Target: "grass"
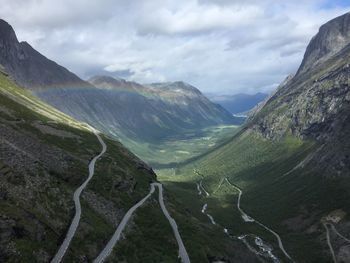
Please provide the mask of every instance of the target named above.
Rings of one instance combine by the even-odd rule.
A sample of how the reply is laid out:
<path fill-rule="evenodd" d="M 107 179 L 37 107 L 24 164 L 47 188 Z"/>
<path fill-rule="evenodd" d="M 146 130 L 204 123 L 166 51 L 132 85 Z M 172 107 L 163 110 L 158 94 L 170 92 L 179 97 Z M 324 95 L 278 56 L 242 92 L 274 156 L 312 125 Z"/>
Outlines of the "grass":
<path fill-rule="evenodd" d="M 122 138 L 121 140 L 125 145 L 127 147 L 139 157 L 150 165 L 155 168 L 168 167 L 172 167 L 180 164 L 188 160 L 199 156 L 205 153 L 209 150 L 213 150 L 227 141 L 238 130 L 238 126 L 230 125 L 220 125 L 205 128 L 198 130 L 188 131 L 188 132 L 175 137 L 168 137 L 160 141 L 152 142 L 133 141 L 127 138 Z"/>
<path fill-rule="evenodd" d="M 302 141 L 290 135 L 279 141 L 269 141 L 253 133 L 246 132 L 237 135 L 231 142 L 189 164 L 172 169 L 163 169 L 157 170 L 158 178 L 167 186 L 195 217 L 204 223 L 210 224 L 208 218 L 201 214 L 200 210 L 204 203 L 208 203 L 208 213 L 214 216 L 216 222 L 226 227 L 235 235 L 246 233 L 255 233 L 274 246 L 274 252 L 283 259 L 283 255 L 279 251 L 275 237 L 256 224 L 244 223 L 241 219 L 236 207 L 238 192 L 224 184 L 219 191 L 207 198 L 198 197 L 195 183 L 202 179 L 205 187 L 211 194 L 216 189 L 222 177 L 226 177 L 241 188 L 244 192 L 241 202 L 241 206 L 247 213 L 273 229 L 280 234 L 287 250 L 297 262 L 328 262 L 327 254 L 324 254 L 324 245 L 319 241 L 322 234 L 322 227 L 319 223 L 320 218 L 336 208 L 340 208 L 350 214 L 350 201 L 348 189 L 350 182 L 346 179 L 331 180 L 320 177 L 311 170 L 299 169 L 292 171 L 308 154 L 316 149 L 318 145 L 310 141 Z M 312 213 L 311 223 L 317 226 L 316 232 L 307 234 L 307 229 L 293 230 L 285 225 L 286 220 L 300 215 L 303 208 L 308 209 L 310 218 Z M 194 168 L 198 170 L 200 175 L 193 173 Z"/>
<path fill-rule="evenodd" d="M 24 236 L 11 237 L 10 243 L 14 245 L 17 254 L 9 256 L 13 262 L 23 262 L 38 261 L 36 254 L 43 259 L 43 254 L 50 259 L 54 254 L 63 240 L 74 212 L 72 197 L 74 191 L 86 178 L 88 174 L 87 166 L 90 159 L 102 149 L 97 139 L 84 124 L 77 122 L 40 101 L 28 92 L 18 87 L 4 76 L 0 75 L 0 118 L 16 131 L 38 141 L 43 145 L 59 149 L 71 157 L 67 169 L 47 168 L 45 164 L 38 163 L 38 167 L 34 174 L 21 173 L 9 164 L 1 162 L 2 180 L 15 180 L 16 185 L 20 190 L 29 189 L 32 197 L 21 194 L 0 200 L 1 214 L 11 219 L 24 229 Z M 97 195 L 100 199 L 113 204 L 117 211 L 117 218 L 112 223 L 91 203 L 82 198 L 82 219 L 65 258 L 66 262 L 76 262 L 84 258 L 90 260 L 94 259 L 115 230 L 116 224 L 130 207 L 149 192 L 149 183 L 157 178 L 139 165 L 139 160 L 119 143 L 103 136 L 108 150 L 96 164 L 95 174 L 86 189 Z M 127 237 L 115 250 L 115 256 L 126 258 L 132 262 L 151 262 L 155 258 L 165 262 L 177 262 L 177 247 L 170 227 L 153 196 L 153 200 L 146 206 L 137 211 L 130 228 L 124 233 Z M 235 249 L 242 246 L 235 241 L 222 239 L 224 234 L 196 220 L 177 201 L 172 192 L 165 189 L 167 209 L 176 220 L 193 262 L 209 262 L 208 257 L 222 256 L 228 258 L 234 257 Z M 75 138 L 65 138 L 41 132 L 34 124 L 36 123 L 73 134 Z M 17 185 L 17 181 L 25 182 L 16 176 L 39 178 L 42 183 L 39 187 L 32 188 L 30 184 Z M 201 133 L 203 137 L 212 134 L 227 134 L 234 129 L 230 127 L 220 127 Z M 32 226 L 37 224 L 43 228 L 43 239 L 38 241 L 30 234 L 38 232 Z M 197 135 L 191 135 L 194 141 L 198 139 Z M 207 146 L 203 143 L 202 150 Z"/>

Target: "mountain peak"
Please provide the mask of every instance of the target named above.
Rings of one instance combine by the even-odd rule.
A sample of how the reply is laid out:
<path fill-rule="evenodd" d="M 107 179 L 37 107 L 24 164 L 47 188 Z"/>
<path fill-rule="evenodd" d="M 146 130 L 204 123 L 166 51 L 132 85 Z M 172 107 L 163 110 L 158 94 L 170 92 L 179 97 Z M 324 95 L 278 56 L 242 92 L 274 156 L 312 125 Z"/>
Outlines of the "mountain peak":
<path fill-rule="evenodd" d="M 176 81 L 172 82 L 169 82 L 153 83 L 149 85 L 156 88 L 177 92 L 175 91 L 188 92 L 194 93 L 198 95 L 202 94 L 201 93 L 197 88 L 183 81 Z"/>
<path fill-rule="evenodd" d="M 0 19 L 0 39 L 4 40 L 5 39 L 18 42 L 15 31 L 13 29 L 11 25 L 4 20 Z"/>
<path fill-rule="evenodd" d="M 0 19 L 0 42 L 3 46 L 5 43 L 5 42 L 14 43 L 18 43 L 18 41 L 14 30 L 10 24 L 9 24 L 4 20 Z"/>
<path fill-rule="evenodd" d="M 89 83 L 85 82 L 73 73 L 44 56 L 37 51 L 28 43 L 24 41 L 20 43 L 12 26 L 5 21 L 0 19 L 0 64 L 4 67 L 6 72 L 21 86 L 25 87 L 34 91 L 42 89 L 55 88 L 88 87 L 92 87 Z"/>
<path fill-rule="evenodd" d="M 144 88 L 141 84 L 134 82 L 125 80 L 125 79 L 103 75 L 97 75 L 92 77 L 87 81 L 91 84 L 100 89 L 109 89 L 120 90 L 120 89 L 124 91 L 128 90 L 130 91 L 135 89 L 139 90 Z"/>
<path fill-rule="evenodd" d="M 322 26 L 321 26 L 318 32 L 312 39 L 307 48 L 301 65 L 298 71 L 297 75 L 298 75 L 307 71 L 311 68 L 317 65 L 321 62 L 325 61 L 348 45 L 350 44 L 350 12 L 331 20 Z"/>
<path fill-rule="evenodd" d="M 125 84 L 126 80 L 119 78 L 109 76 L 105 75 L 96 75 L 92 77 L 91 77 L 87 80 L 88 82 L 93 83 L 100 82 L 98 83 L 104 82 L 109 83 L 124 82 Z"/>

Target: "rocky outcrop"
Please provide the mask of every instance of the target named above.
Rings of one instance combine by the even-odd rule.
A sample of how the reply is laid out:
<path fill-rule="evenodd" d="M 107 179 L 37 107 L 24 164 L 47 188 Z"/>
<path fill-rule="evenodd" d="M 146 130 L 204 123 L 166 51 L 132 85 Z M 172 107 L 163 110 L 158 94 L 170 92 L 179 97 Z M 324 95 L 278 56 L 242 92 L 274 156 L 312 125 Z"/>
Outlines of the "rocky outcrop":
<path fill-rule="evenodd" d="M 277 139 L 289 135 L 297 136 L 303 139 L 316 141 L 321 147 L 309 160 L 310 164 L 322 170 L 324 174 L 333 175 L 350 175 L 350 143 L 347 138 L 350 138 L 350 46 L 346 44 L 350 39 L 350 13 L 333 20 L 321 27 L 320 31 L 312 40 L 305 55 L 303 63 L 297 75 L 281 85 L 274 95 L 251 117 L 248 126 L 268 138 Z"/>
<path fill-rule="evenodd" d="M 334 55 L 350 43 L 350 12 L 343 15 L 332 20 L 320 27 L 319 31 L 316 36 L 313 37 L 307 48 L 301 65 L 298 71 L 297 75 L 303 73 L 322 62 L 325 61 Z"/>

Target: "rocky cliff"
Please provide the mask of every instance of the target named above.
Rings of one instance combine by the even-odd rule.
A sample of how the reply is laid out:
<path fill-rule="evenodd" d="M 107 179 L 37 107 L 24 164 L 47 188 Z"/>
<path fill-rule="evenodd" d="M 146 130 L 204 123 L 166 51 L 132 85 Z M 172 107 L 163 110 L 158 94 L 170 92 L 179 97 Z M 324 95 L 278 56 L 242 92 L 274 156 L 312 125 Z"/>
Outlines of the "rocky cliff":
<path fill-rule="evenodd" d="M 317 163 L 317 167 L 323 168 L 333 175 L 350 174 L 349 143 L 347 139 L 350 135 L 350 62 L 350 30 L 350 14 L 348 13 L 329 22 L 320 28 L 319 32 L 311 41 L 305 54 L 303 62 L 297 74 L 282 85 L 276 92 L 254 116 L 248 126 L 260 132 L 266 138 L 280 138 L 289 134 L 305 139 L 316 140 L 320 145 L 320 150 L 312 159 Z"/>

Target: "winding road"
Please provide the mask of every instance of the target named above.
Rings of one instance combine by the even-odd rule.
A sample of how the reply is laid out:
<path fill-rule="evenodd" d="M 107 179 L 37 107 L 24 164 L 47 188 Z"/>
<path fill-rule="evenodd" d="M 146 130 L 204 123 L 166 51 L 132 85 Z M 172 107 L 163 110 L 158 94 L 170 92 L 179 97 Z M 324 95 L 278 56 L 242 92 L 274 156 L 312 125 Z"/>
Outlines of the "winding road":
<path fill-rule="evenodd" d="M 329 229 L 326 223 L 323 223 L 324 228 L 325 226 L 326 232 L 327 244 L 328 244 L 332 257 L 334 263 L 338 263 L 337 262 L 334 250 L 332 244 L 331 245 L 330 234 Z"/>
<path fill-rule="evenodd" d="M 75 205 L 75 214 L 68 231 L 65 238 L 58 251 L 54 257 L 51 261 L 51 263 L 57 263 L 61 262 L 70 244 L 70 243 L 74 236 L 80 221 L 81 215 L 81 211 L 80 196 L 82 192 L 90 181 L 94 174 L 95 164 L 98 159 L 106 152 L 107 147 L 106 145 L 95 129 L 94 133 L 102 146 L 102 151 L 98 155 L 93 158 L 89 164 L 89 175 L 82 185 L 79 186 L 74 193 L 73 198 Z"/>
<path fill-rule="evenodd" d="M 272 259 L 274 263 L 282 263 L 272 252 L 272 248 L 264 243 L 264 241 L 259 237 L 255 235 L 249 234 L 251 235 L 242 235 L 238 237 L 235 237 L 230 234 L 227 228 L 223 227 L 223 232 L 231 238 L 237 238 L 243 242 L 251 252 L 253 252 L 257 256 L 259 260 L 264 262 L 260 256 L 268 257 Z M 278 234 L 273 231 L 269 228 L 249 216 L 241 209 L 240 205 L 241 197 L 243 193 L 241 189 L 230 183 L 226 177 L 223 177 L 220 181 L 218 186 L 213 193 L 217 192 L 225 181 L 231 186 L 235 188 L 239 193 L 237 204 L 238 209 L 244 222 L 254 222 L 258 224 L 266 229 L 271 232 L 271 231 L 278 236 L 279 241 L 280 239 Z M 213 225 L 217 225 L 212 216 L 206 212 L 208 206 L 206 202 L 202 208 L 201 212 L 206 215 L 207 215 Z M 246 239 L 249 236 L 253 236 L 254 238 L 255 245 L 259 248 L 260 252 L 253 248 Z M 202 180 L 201 180 L 199 184 L 197 182 L 197 190 L 200 192 L 197 194 L 201 195 L 200 187 L 204 190 Z M 283 246 L 281 241 L 281 245 L 283 249 Z M 210 195 L 207 193 L 207 197 Z"/>
<path fill-rule="evenodd" d="M 241 207 L 241 198 L 243 193 L 241 189 L 233 184 L 225 177 L 220 180 L 219 184 L 214 193 L 218 191 L 222 185 L 224 181 L 225 181 L 238 192 L 237 207 L 238 211 L 239 211 L 244 222 L 253 222 L 264 228 L 264 229 L 273 234 L 276 238 L 278 242 L 279 247 L 283 253 L 289 260 L 293 261 L 292 259 L 286 251 L 283 245 L 281 238 L 278 233 L 277 233 L 270 228 L 245 213 Z M 265 250 L 271 259 L 275 262 L 280 262 L 278 258 L 272 254 L 272 250 L 266 250 L 267 246 L 263 243 L 262 238 L 256 237 L 256 245 L 258 245 L 260 249 Z M 204 204 L 202 208 L 201 212 L 207 215 L 210 219 L 212 224 L 216 224 L 212 216 L 206 213 L 207 205 L 208 204 Z M 203 187 L 202 179 L 199 184 L 197 182 L 197 188 L 199 196 L 201 194 L 200 187 L 206 194 L 208 198 L 209 194 Z M 243 243 L 247 243 L 245 240 L 246 235 L 241 236 L 237 238 L 245 242 Z M 224 232 L 230 236 L 227 228 L 224 228 Z M 196 174 L 200 175 L 198 171 L 194 170 Z"/>
<path fill-rule="evenodd" d="M 142 200 L 129 209 L 118 226 L 114 234 L 110 240 L 99 255 L 98 256 L 93 262 L 95 263 L 99 263 L 104 261 L 110 254 L 112 252 L 113 248 L 119 240 L 122 232 L 126 226 L 130 218 L 136 209 L 140 207 L 153 193 L 155 189 L 154 185 L 152 184 L 151 183 L 151 188 L 149 194 L 145 196 Z"/>
<path fill-rule="evenodd" d="M 203 190 L 207 197 L 211 195 L 206 191 L 204 187 L 203 186 L 202 181 L 201 179 L 199 186 L 200 184 L 201 189 Z"/>
<path fill-rule="evenodd" d="M 237 190 L 239 193 L 237 204 L 237 207 L 241 214 L 242 218 L 245 222 L 254 222 L 256 223 L 271 233 L 275 236 L 278 242 L 279 247 L 284 254 L 289 260 L 293 261 L 289 254 L 286 251 L 284 247 L 281 239 L 278 233 L 277 233 L 270 228 L 250 216 L 249 216 L 240 208 L 241 197 L 243 193 L 241 189 L 234 185 L 229 182 L 227 178 L 225 178 L 226 182 Z"/>
<path fill-rule="evenodd" d="M 254 222 L 255 220 L 246 214 L 240 207 L 241 197 L 243 193 L 241 189 L 230 183 L 226 177 L 225 180 L 228 184 L 234 188 L 239 192 L 237 204 L 237 208 L 241 214 L 242 218 L 245 222 Z"/>
<path fill-rule="evenodd" d="M 207 203 L 203 205 L 201 212 L 206 215 L 207 215 L 207 216 L 210 220 L 213 225 L 216 225 L 216 223 L 214 219 L 210 214 L 206 213 L 207 205 Z"/>
<path fill-rule="evenodd" d="M 163 194 L 163 188 L 162 184 L 158 183 L 151 183 L 151 188 L 149 194 L 146 196 L 139 202 L 131 208 L 128 211 L 123 218 L 121 222 L 118 226 L 117 229 L 112 237 L 105 247 L 99 255 L 92 263 L 102 263 L 111 253 L 114 247 L 120 238 L 122 232 L 125 228 L 128 222 L 132 215 L 136 210 L 138 208 L 154 193 L 156 187 L 158 187 L 159 193 L 159 203 L 163 213 L 169 222 L 173 230 L 179 249 L 179 257 L 183 263 L 191 263 L 187 252 L 180 235 L 176 222 L 170 215 L 164 203 Z"/>
<path fill-rule="evenodd" d="M 201 188 L 200 190 L 200 185 L 197 183 L 196 182 L 198 194 L 199 195 L 203 194 L 202 193 Z"/>
<path fill-rule="evenodd" d="M 350 239 L 347 238 L 338 232 L 338 231 L 332 223 L 328 222 L 324 223 L 322 223 L 325 229 L 326 229 L 326 233 L 327 243 L 329 247 L 331 255 L 334 263 L 337 263 L 336 255 L 335 254 L 332 244 L 331 245 L 330 232 L 328 226 L 328 224 L 331 228 L 336 234 L 337 235 L 348 243 L 350 243 Z"/>
<path fill-rule="evenodd" d="M 171 217 L 165 206 L 163 198 L 163 188 L 162 184 L 158 183 L 152 183 L 155 185 L 159 188 L 159 202 L 162 210 L 164 214 L 168 220 L 172 228 L 179 247 L 179 258 L 181 259 L 182 263 L 190 263 L 190 261 L 189 257 L 182 240 L 175 220 Z"/>

